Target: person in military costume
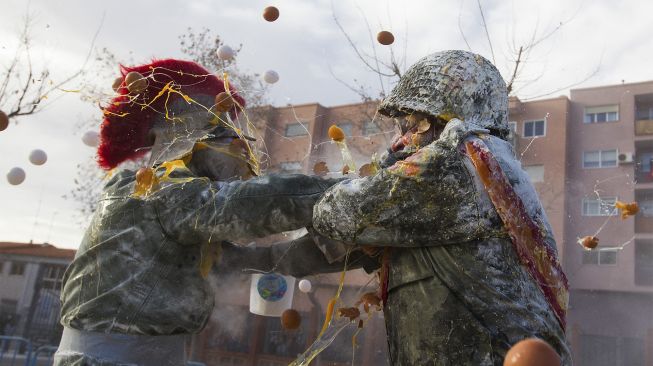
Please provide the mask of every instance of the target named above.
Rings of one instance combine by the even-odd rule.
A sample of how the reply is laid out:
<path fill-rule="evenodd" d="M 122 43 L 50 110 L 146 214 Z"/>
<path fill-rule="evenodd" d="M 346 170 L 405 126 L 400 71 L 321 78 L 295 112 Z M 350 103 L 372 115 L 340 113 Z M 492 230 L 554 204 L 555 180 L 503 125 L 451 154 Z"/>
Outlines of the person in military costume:
<path fill-rule="evenodd" d="M 101 126 L 101 143 L 98 149 L 98 162 L 104 169 L 112 169 L 122 162 L 151 152 L 149 164 L 137 172 L 125 170 L 115 173 L 106 184 L 96 212 L 73 261 L 66 272 L 63 283 L 61 321 L 65 329 L 55 359 L 55 365 L 185 365 L 184 339 L 186 335 L 199 332 L 207 322 L 214 304 L 214 293 L 206 277 L 224 248 L 224 263 L 234 270 L 252 265 L 240 255 L 252 253 L 224 240 L 243 240 L 311 226 L 313 205 L 326 189 L 339 180 L 299 175 L 271 175 L 257 178 L 256 164 L 247 141 L 253 139 L 244 134 L 235 122 L 245 101 L 232 89 L 225 88 L 225 82 L 193 62 L 174 60 L 159 60 L 147 65 L 121 69 L 123 80 L 117 91 L 119 95 L 103 110 L 105 118 Z M 270 249 L 260 249 L 250 258 L 263 266 L 276 262 L 290 246 L 307 258 L 322 256 L 311 236 Z M 225 109 L 215 97 L 225 92 L 230 100 Z"/>
<path fill-rule="evenodd" d="M 425 365 L 502 365 L 507 351 L 521 339 L 536 337 L 548 342 L 560 356 L 563 365 L 571 365 L 570 352 L 564 335 L 568 285 L 558 261 L 552 230 L 534 189 L 508 142 L 508 97 L 505 84 L 497 69 L 483 57 L 466 51 L 444 51 L 424 57 L 406 71 L 391 94 L 380 104 L 379 113 L 395 118 L 400 131 L 382 164 L 382 169 L 372 176 L 342 181 L 329 189 L 314 207 L 313 226 L 319 234 L 357 248 L 372 246 L 384 248 L 384 275 L 381 287 L 391 364 L 404 366 Z"/>

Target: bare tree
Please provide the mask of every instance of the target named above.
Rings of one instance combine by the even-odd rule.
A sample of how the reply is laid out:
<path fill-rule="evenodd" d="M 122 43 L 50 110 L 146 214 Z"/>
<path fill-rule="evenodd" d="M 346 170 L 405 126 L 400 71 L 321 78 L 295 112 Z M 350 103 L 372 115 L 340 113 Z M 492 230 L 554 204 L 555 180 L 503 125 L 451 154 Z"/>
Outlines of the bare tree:
<path fill-rule="evenodd" d="M 377 50 L 377 44 L 368 19 L 364 12 L 359 8 L 360 16 L 367 29 L 369 43 L 366 48 L 355 42 L 350 32 L 345 29 L 334 9 L 332 8 L 333 20 L 364 69 L 376 74 L 379 81 L 377 87 L 370 87 L 361 83 L 356 79 L 351 81 L 345 80 L 331 72 L 332 76 L 347 88 L 357 94 L 363 103 L 377 101 L 383 98 L 387 92 L 386 87 L 399 79 L 405 70 L 407 39 L 407 34 L 403 40 L 403 52 L 398 56 L 394 45 L 388 46 L 389 55 L 382 58 Z M 509 77 L 505 80 L 510 95 L 514 95 L 524 87 L 538 81 L 544 75 L 546 70 L 541 70 L 537 76 L 528 78 L 527 73 L 532 71 L 532 66 L 537 51 L 566 25 L 574 19 L 579 12 L 579 8 L 568 18 L 561 21 L 555 26 L 550 29 L 541 30 L 536 23 L 529 37 L 519 43 L 516 39 L 516 30 L 511 31 L 512 40 L 508 44 L 509 53 L 504 60 L 508 63 Z M 485 8 L 480 0 L 476 0 L 480 22 L 484 36 L 487 42 L 493 63 L 498 66 L 492 34 L 490 27 L 491 22 L 486 16 Z M 600 65 L 600 60 L 597 65 L 579 79 L 561 87 L 522 99 L 527 100 L 550 95 L 580 84 L 591 78 L 598 72 Z M 461 7 L 458 18 L 458 29 L 468 50 L 473 51 L 462 25 L 462 8 L 464 1 L 461 1 Z"/>
<path fill-rule="evenodd" d="M 186 33 L 179 36 L 180 51 L 191 60 L 222 76 L 221 72 L 227 72 L 232 83 L 247 102 L 247 114 L 265 113 L 266 108 L 259 108 L 267 103 L 267 86 L 262 83 L 258 74 L 244 72 L 239 69 L 237 63 L 237 56 L 242 46 L 237 47 L 233 60 L 220 60 L 216 54 L 219 47 L 223 45 L 220 36 L 205 28 L 197 31 L 189 27 Z M 111 175 L 98 167 L 96 162 L 93 158 L 77 165 L 77 175 L 72 189 L 64 198 L 78 202 L 81 224 L 86 224 L 89 218 L 96 209 L 98 200 L 107 177 Z M 82 94 L 82 100 L 95 104 L 101 104 L 115 95 L 107 91 L 115 78 L 120 64 L 134 64 L 130 52 L 128 61 L 122 61 L 112 52 L 105 47 L 96 52 L 93 68 L 93 80 L 89 80 Z M 78 124 L 81 131 L 96 130 L 102 121 L 102 115 L 98 112 L 96 116 L 83 120 Z M 147 156 L 133 161 L 128 161 L 122 164 L 120 168 L 129 169 L 136 169 L 146 164 Z M 251 115 L 249 119 L 257 119 Z"/>
<path fill-rule="evenodd" d="M 32 21 L 28 13 L 25 17 L 22 30 L 18 38 L 18 44 L 13 56 L 7 65 L 4 65 L 4 72 L 0 77 L 0 109 L 4 111 L 10 119 L 34 114 L 39 112 L 46 106 L 44 102 L 51 92 L 60 89 L 68 83 L 84 74 L 86 65 L 90 56 L 90 52 L 83 64 L 78 70 L 60 81 L 53 80 L 47 64 L 39 70 L 35 69 L 31 53 L 32 41 Z M 90 49 L 93 50 L 93 45 L 102 25 L 102 21 L 92 40 Z"/>
<path fill-rule="evenodd" d="M 211 71 L 217 73 L 227 72 L 231 81 L 247 102 L 247 108 L 253 109 L 264 105 L 268 103 L 267 96 L 268 89 L 266 84 L 262 83 L 259 73 L 247 73 L 239 69 L 236 61 L 238 54 L 242 48 L 242 44 L 237 47 L 234 51 L 234 58 L 229 60 L 223 60 L 216 57 L 217 49 L 224 44 L 220 36 L 211 32 L 208 28 L 204 28 L 196 32 L 189 27 L 186 34 L 179 36 L 180 48 L 181 52 L 192 60 L 202 65 Z"/>

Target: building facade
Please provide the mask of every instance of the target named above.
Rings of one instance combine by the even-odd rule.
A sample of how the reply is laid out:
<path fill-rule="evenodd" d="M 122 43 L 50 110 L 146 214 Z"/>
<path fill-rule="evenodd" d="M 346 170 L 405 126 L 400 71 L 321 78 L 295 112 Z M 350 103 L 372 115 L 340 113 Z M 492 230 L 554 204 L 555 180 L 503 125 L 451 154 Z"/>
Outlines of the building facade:
<path fill-rule="evenodd" d="M 653 149 L 653 81 L 570 90 L 571 105 L 568 122 L 567 151 L 567 221 L 565 237 L 565 266 L 572 288 L 569 321 L 576 359 L 579 365 L 653 365 L 653 210 L 653 179 L 651 173 L 651 160 Z M 627 202 L 638 201 L 641 212 L 634 218 L 622 220 L 614 208 L 615 200 Z M 576 244 L 577 238 L 592 234 L 599 238 L 599 247 L 592 251 L 586 251 Z"/>
<path fill-rule="evenodd" d="M 17 336 L 30 339 L 34 345 L 55 345 L 59 343 L 62 328 L 59 322 L 60 302 L 59 297 L 63 275 L 67 265 L 71 262 L 75 254 L 74 250 L 57 248 L 49 244 L 31 244 L 0 242 L 0 305 L 0 334 L 11 336 Z"/>

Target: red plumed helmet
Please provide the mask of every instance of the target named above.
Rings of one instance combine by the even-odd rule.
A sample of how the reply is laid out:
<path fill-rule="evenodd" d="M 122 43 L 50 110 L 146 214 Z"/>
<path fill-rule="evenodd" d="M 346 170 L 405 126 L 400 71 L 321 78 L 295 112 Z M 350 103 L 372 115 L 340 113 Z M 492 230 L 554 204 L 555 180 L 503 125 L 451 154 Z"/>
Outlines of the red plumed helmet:
<path fill-rule="evenodd" d="M 165 118 L 168 106 L 181 100 L 185 95 L 196 100 L 198 96 L 203 96 L 202 100 L 209 100 L 213 101 L 216 95 L 225 91 L 223 81 L 195 62 L 171 59 L 154 60 L 151 64 L 129 67 L 120 65 L 120 70 L 123 80 L 129 72 L 137 72 L 143 75 L 148 83 L 147 88 L 137 96 L 130 95 L 124 82 L 118 91 L 120 95 L 114 98 L 107 107 L 103 108 L 104 116 L 100 131 L 100 143 L 98 149 L 98 163 L 105 170 L 111 169 L 126 160 L 135 159 L 145 154 L 152 143 L 148 135 L 150 130 L 157 119 Z M 230 87 L 230 92 L 237 103 L 229 112 L 234 119 L 240 109 L 245 106 L 245 101 L 238 95 L 234 89 Z M 168 84 L 174 92 L 164 91 L 162 95 L 156 98 Z M 203 105 L 208 109 L 212 105 Z"/>

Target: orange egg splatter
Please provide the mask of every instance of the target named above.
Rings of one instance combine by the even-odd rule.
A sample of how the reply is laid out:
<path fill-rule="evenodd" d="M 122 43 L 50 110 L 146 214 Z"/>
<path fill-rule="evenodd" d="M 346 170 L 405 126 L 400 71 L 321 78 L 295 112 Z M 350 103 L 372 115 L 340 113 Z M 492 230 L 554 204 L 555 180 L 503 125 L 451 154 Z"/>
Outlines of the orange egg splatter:
<path fill-rule="evenodd" d="M 589 250 L 592 249 L 596 248 L 598 246 L 599 240 L 597 237 L 591 236 L 585 236 L 578 241 L 583 247 Z"/>
<path fill-rule="evenodd" d="M 368 313 L 371 306 L 375 307 L 377 311 L 381 310 L 381 298 L 374 292 L 368 292 L 361 296 L 361 298 L 356 302 L 356 306 L 362 304 L 365 312 Z"/>
<path fill-rule="evenodd" d="M 626 203 L 620 201 L 616 201 L 615 203 L 615 207 L 620 210 L 621 210 L 621 219 L 625 219 L 630 216 L 633 216 L 639 212 L 639 208 L 637 202 Z"/>
<path fill-rule="evenodd" d="M 329 173 L 329 169 L 326 163 L 322 161 L 315 164 L 313 170 L 314 174 L 318 176 L 324 176 L 328 174 Z"/>
<path fill-rule="evenodd" d="M 136 176 L 136 182 L 134 190 L 134 196 L 142 196 L 146 195 L 156 188 L 158 183 L 158 179 L 154 172 L 154 169 L 143 167 L 137 171 Z"/>
<path fill-rule="evenodd" d="M 339 308 L 338 311 L 338 315 L 341 317 L 346 317 L 350 319 L 350 321 L 353 321 L 360 316 L 360 311 L 355 307 L 349 307 L 345 308 Z"/>
<path fill-rule="evenodd" d="M 345 136 L 344 132 L 341 128 L 336 125 L 332 125 L 328 130 L 328 135 L 333 141 L 340 142 L 344 140 Z"/>
<path fill-rule="evenodd" d="M 359 176 L 361 177 L 365 177 L 374 175 L 378 171 L 377 167 L 374 164 L 368 163 L 363 165 L 359 168 Z"/>
<path fill-rule="evenodd" d="M 504 360 L 503 366 L 561 366 L 561 361 L 559 356 L 556 352 L 547 342 L 537 338 L 529 338 L 516 343 L 508 352 Z"/>

